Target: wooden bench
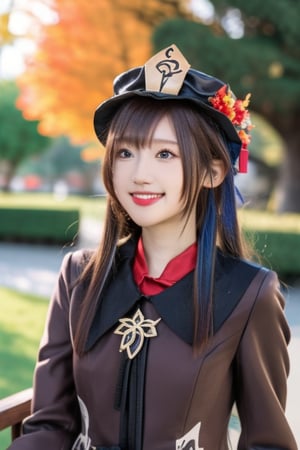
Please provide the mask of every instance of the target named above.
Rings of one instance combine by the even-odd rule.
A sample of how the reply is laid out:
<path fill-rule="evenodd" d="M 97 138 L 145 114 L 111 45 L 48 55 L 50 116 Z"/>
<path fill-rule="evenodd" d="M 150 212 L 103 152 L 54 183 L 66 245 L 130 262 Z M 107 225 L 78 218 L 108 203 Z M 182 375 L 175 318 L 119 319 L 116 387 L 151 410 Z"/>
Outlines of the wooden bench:
<path fill-rule="evenodd" d="M 24 390 L 0 400 L 0 431 L 1 431 L 7 428 L 11 428 L 11 439 L 13 440 L 20 436 L 22 422 L 24 418 L 30 415 L 30 409 L 33 392 L 31 387 L 28 389 Z"/>

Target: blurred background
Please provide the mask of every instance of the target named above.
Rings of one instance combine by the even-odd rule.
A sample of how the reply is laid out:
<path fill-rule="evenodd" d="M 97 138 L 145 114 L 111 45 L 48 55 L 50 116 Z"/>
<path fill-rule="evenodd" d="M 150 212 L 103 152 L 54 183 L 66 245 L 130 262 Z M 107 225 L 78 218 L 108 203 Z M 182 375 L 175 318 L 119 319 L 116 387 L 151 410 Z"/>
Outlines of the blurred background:
<path fill-rule="evenodd" d="M 97 246 L 101 232 L 101 223 L 105 206 L 105 193 L 101 180 L 101 161 L 104 150 L 96 139 L 93 128 L 93 114 L 98 104 L 112 94 L 112 80 L 117 74 L 133 66 L 142 65 L 152 54 L 173 43 L 179 47 L 193 67 L 228 82 L 239 99 L 251 93 L 250 109 L 254 126 L 250 148 L 249 173 L 236 175 L 236 183 L 244 198 L 240 211 L 242 227 L 254 246 L 262 262 L 277 271 L 287 287 L 287 312 L 292 331 L 291 355 L 292 365 L 288 411 L 293 427 L 300 434 L 300 419 L 296 415 L 296 399 L 300 400 L 298 380 L 300 373 L 300 89 L 300 0 L 254 0 L 247 2 L 240 0 L 97 0 L 90 2 L 82 0 L 0 0 L 0 304 L 0 398 L 30 386 L 35 357 L 45 318 L 47 306 L 64 254 L 83 246 Z M 5 448 L 9 438 L 6 430 L 0 433 L 0 448 Z"/>

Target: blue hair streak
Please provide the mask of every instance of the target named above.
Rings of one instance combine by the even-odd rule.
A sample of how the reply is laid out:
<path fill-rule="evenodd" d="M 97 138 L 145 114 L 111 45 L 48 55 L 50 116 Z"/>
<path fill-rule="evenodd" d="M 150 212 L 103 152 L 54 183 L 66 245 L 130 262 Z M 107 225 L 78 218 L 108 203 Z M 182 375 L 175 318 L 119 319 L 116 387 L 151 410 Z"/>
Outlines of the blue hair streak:
<path fill-rule="evenodd" d="M 195 320 L 194 347 L 198 349 L 207 342 L 212 329 L 212 316 L 213 294 L 213 289 L 216 249 L 217 221 L 216 203 L 214 196 L 214 189 L 209 189 L 208 193 L 207 210 L 198 240 L 198 245 L 196 271 L 195 308 Z"/>
<path fill-rule="evenodd" d="M 206 344 L 213 329 L 213 302 L 216 252 L 217 250 L 217 229 L 222 234 L 223 251 L 234 256 L 239 256 L 235 250 L 238 237 L 238 227 L 236 209 L 236 193 L 233 180 L 234 174 L 232 169 L 226 176 L 222 184 L 221 197 L 221 208 L 217 212 L 215 194 L 215 189 L 208 189 L 207 208 L 202 227 L 198 239 L 198 243 L 197 262 L 195 274 L 195 298 L 194 302 L 195 310 L 195 318 L 194 347 L 196 351 L 200 349 Z"/>

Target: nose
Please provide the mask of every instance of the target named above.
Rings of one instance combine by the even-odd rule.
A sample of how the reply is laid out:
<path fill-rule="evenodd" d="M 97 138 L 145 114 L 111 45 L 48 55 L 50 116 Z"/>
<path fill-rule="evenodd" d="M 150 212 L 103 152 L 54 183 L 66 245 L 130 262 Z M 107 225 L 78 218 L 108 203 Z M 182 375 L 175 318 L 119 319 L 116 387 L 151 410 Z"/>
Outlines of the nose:
<path fill-rule="evenodd" d="M 132 178 L 134 183 L 139 185 L 144 184 L 149 184 L 152 182 L 151 167 L 151 161 L 149 157 L 149 156 L 145 150 L 140 150 L 136 156 L 133 174 L 133 178 Z"/>

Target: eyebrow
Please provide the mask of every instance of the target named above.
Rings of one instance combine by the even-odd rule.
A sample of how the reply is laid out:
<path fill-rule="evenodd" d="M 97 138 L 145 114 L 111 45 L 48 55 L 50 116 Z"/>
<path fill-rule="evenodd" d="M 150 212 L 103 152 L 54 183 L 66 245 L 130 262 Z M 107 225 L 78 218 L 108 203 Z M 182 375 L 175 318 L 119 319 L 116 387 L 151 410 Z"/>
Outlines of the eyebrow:
<path fill-rule="evenodd" d="M 178 145 L 178 142 L 175 140 L 160 138 L 153 138 L 152 137 L 151 142 L 158 143 L 169 144 Z M 118 143 L 126 143 L 130 144 L 135 142 L 135 139 L 128 137 L 122 137 L 124 138 L 117 139 Z"/>
<path fill-rule="evenodd" d="M 167 143 L 174 144 L 178 145 L 178 142 L 174 140 L 164 139 L 161 138 L 157 139 L 153 138 L 152 141 L 155 142 Z"/>

